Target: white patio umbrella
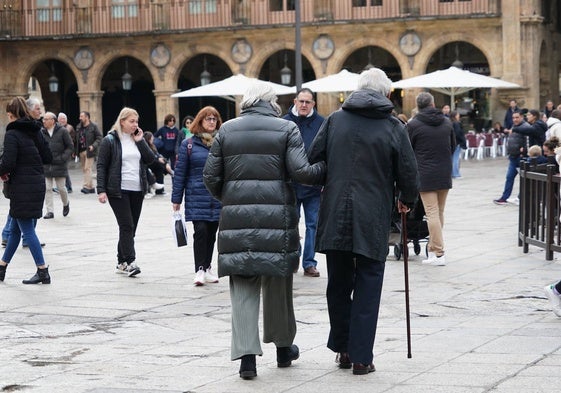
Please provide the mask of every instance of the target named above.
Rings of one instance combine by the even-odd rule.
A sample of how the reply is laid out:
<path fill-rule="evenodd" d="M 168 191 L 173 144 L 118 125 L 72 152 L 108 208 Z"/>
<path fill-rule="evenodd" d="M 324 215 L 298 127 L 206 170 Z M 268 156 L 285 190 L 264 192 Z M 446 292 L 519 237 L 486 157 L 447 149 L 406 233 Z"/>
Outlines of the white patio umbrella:
<path fill-rule="evenodd" d="M 314 93 L 319 92 L 336 92 L 353 91 L 357 89 L 358 80 L 360 75 L 359 74 L 350 72 L 343 68 L 339 73 L 331 75 L 308 82 L 302 84 L 302 87 L 311 89 Z"/>
<path fill-rule="evenodd" d="M 450 96 L 452 110 L 454 107 L 455 95 L 464 93 L 477 88 L 520 88 L 518 84 L 509 82 L 464 70 L 452 66 L 448 69 L 435 71 L 430 73 L 406 79 L 392 83 L 392 87 L 396 89 L 423 88 L 431 89 Z"/>
<path fill-rule="evenodd" d="M 189 97 L 212 96 L 217 96 L 232 100 L 236 100 L 232 96 L 242 96 L 250 85 L 250 84 L 259 79 L 247 77 L 242 74 L 237 74 L 220 81 L 210 83 L 206 85 L 193 88 L 180 92 L 171 95 L 171 97 Z M 267 81 L 263 81 L 273 86 L 276 95 L 295 94 L 295 87 L 286 86 Z"/>

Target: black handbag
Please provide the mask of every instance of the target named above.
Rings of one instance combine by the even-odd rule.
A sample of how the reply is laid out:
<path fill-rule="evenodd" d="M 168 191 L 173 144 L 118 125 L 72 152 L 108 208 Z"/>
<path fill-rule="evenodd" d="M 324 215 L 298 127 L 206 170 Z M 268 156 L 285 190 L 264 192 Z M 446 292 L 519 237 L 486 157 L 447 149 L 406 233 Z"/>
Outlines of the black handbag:
<path fill-rule="evenodd" d="M 180 212 L 175 212 L 172 219 L 173 223 L 173 228 L 175 240 L 178 247 L 187 246 L 187 233 L 184 219 Z"/>

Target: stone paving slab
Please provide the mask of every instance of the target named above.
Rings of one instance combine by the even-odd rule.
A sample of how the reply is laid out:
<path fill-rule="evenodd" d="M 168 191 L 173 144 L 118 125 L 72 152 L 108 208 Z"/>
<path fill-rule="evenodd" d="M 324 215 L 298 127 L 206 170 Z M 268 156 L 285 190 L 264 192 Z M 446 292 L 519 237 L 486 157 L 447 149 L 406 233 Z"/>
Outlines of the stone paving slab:
<path fill-rule="evenodd" d="M 561 264 L 557 253 L 553 261 L 545 261 L 544 252 L 532 246 L 526 255 L 517 245 L 517 206 L 496 206 L 492 202 L 502 191 L 507 165 L 506 158 L 462 162 L 462 178 L 455 181 L 447 202 L 445 233 L 447 267 L 422 266 L 424 243 L 420 255 L 415 255 L 411 246 L 409 260 L 412 341 L 412 359 L 407 358 L 404 296 L 403 261 L 396 261 L 391 246 L 389 250 L 375 352 L 376 373 L 358 377 L 336 367 L 334 354 L 325 347 L 329 328 L 325 291 L 327 279 L 324 255 L 317 254 L 321 278 L 303 277 L 302 270 L 294 276 L 294 300 L 298 331 L 295 342 L 301 348 L 301 357 L 288 369 L 277 369 L 273 344 L 262 344 L 264 355 L 257 359 L 258 377 L 250 382 L 238 378 L 239 363 L 230 361 L 230 303 L 227 277 L 217 284 L 193 287 L 194 271 L 192 245 L 179 249 L 172 243 L 170 195 L 146 199 L 136 238 L 138 261 L 143 273 L 133 279 L 114 273 L 117 227 L 109 205 L 100 205 L 94 195 L 70 194 L 70 215 L 62 218 L 60 201 L 55 197 L 55 219 L 38 221 L 37 233 L 47 244 L 43 251 L 53 277 L 51 286 L 24 286 L 20 282 L 35 272 L 29 249 L 19 249 L 0 288 L 0 391 L 82 393 L 213 392 L 338 392 L 495 393 L 548 392 L 561 384 L 561 320 L 552 314 L 542 288 L 561 277 Z M 71 170 L 75 190 L 79 190 L 80 172 Z M 8 212 L 8 200 L 1 199 L 0 218 Z M 166 189 L 170 191 L 170 179 L 166 179 Z"/>

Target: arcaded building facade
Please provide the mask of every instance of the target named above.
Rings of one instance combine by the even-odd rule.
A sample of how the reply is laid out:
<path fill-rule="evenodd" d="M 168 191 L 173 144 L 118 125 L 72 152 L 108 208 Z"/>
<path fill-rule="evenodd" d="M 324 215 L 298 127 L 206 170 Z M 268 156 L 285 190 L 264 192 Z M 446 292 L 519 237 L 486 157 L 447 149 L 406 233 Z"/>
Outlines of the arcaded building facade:
<path fill-rule="evenodd" d="M 235 97 L 171 98 L 173 93 L 201 85 L 201 76 L 215 82 L 237 73 L 281 83 L 281 71 L 291 70 L 294 86 L 296 27 L 301 31 L 302 77 L 304 82 L 338 72 L 344 68 L 356 73 L 371 65 L 383 68 L 394 81 L 449 67 L 454 62 L 462 68 L 519 84 L 520 89 L 508 90 L 478 89 L 456 97 L 456 102 L 475 128 L 481 128 L 493 121 L 501 121 L 509 98 L 516 98 L 523 107 L 541 109 L 549 99 L 559 104 L 560 52 L 561 41 L 560 6 L 556 0 L 302 0 L 298 3 L 292 0 L 0 0 L 0 103 L 3 108 L 11 97 L 37 95 L 43 100 L 45 110 L 67 113 L 71 124 L 77 124 L 79 111 L 86 110 L 106 133 L 124 104 L 139 109 L 143 130 L 154 130 L 162 125 L 165 114 L 172 113 L 179 119 L 188 114 L 194 115 L 204 105 L 216 105 L 225 120 L 234 117 L 237 111 Z M 347 92 L 320 93 L 317 100 L 320 113 L 326 115 L 338 107 Z M 417 90 L 396 91 L 391 96 L 398 109 L 409 115 Z M 449 103 L 449 97 L 435 93 L 438 105 Z M 286 110 L 293 97 L 285 96 L 280 101 Z M 7 119 L 0 116 L 0 131 L 4 129 Z"/>

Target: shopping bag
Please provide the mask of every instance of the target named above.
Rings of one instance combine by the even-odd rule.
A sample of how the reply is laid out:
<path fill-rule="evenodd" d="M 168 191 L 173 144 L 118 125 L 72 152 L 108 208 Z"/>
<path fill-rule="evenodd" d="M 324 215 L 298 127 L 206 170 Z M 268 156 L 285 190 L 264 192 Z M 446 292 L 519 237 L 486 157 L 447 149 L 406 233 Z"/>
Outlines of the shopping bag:
<path fill-rule="evenodd" d="M 178 247 L 187 246 L 187 234 L 185 222 L 184 218 L 180 212 L 174 212 L 172 219 L 172 228 L 175 240 Z"/>

